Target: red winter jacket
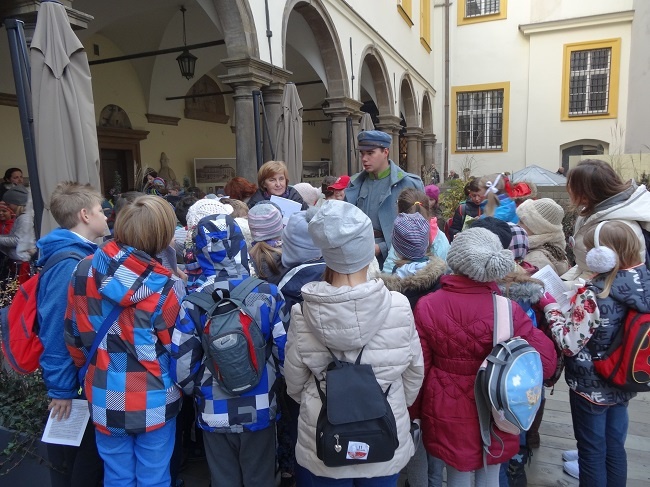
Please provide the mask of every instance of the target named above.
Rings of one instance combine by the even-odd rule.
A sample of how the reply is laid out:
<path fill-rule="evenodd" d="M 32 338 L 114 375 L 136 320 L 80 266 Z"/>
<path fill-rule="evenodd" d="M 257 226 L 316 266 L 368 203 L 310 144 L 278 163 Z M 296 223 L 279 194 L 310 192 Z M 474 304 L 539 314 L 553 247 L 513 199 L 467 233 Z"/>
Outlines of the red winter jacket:
<path fill-rule="evenodd" d="M 460 471 L 471 471 L 483 467 L 482 444 L 478 416 L 474 396 L 475 377 L 482 362 L 492 349 L 493 333 L 493 316 L 492 292 L 500 292 L 496 283 L 478 283 L 464 276 L 450 275 L 441 277 L 441 289 L 420 299 L 414 311 L 416 325 L 421 341 L 425 365 L 425 379 L 417 402 L 411 410 L 412 417 L 421 417 L 425 449 L 431 454 Z M 520 306 L 513 302 L 514 335 L 523 337 L 540 353 L 545 377 L 550 377 L 555 370 L 556 356 L 553 342 L 534 326 Z M 519 436 L 497 431 L 504 444 L 503 451 L 500 442 L 493 437 L 490 453 L 496 457 L 487 456 L 487 464 L 505 463 L 519 451 Z"/>

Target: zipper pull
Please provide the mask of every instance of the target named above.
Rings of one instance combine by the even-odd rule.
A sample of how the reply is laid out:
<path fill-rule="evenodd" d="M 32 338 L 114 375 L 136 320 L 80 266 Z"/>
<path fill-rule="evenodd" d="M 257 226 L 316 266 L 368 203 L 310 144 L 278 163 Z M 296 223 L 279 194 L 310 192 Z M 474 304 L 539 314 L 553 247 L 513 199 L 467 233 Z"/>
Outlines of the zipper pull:
<path fill-rule="evenodd" d="M 339 443 L 339 435 L 335 433 L 334 437 L 336 441 L 336 445 L 334 447 L 336 453 L 340 453 L 342 448 L 340 444 Z"/>

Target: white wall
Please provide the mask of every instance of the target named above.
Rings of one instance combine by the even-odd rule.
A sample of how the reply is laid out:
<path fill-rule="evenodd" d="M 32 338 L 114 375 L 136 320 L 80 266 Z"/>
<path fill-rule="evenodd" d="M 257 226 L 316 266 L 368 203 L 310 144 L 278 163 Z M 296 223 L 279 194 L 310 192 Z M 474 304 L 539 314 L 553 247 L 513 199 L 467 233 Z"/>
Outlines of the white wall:
<path fill-rule="evenodd" d="M 530 37 L 531 51 L 530 75 L 529 130 L 526 142 L 526 161 L 527 165 L 536 164 L 549 170 L 556 169 L 561 163 L 561 145 L 577 140 L 587 139 L 604 141 L 610 144 L 610 151 L 623 150 L 624 140 L 620 140 L 619 129 L 624 127 L 627 116 L 629 67 L 629 51 L 631 27 L 630 22 L 612 25 L 537 34 Z M 617 118 L 561 121 L 561 110 L 563 53 L 564 44 L 621 37 L 621 48 L 620 71 Z"/>
<path fill-rule="evenodd" d="M 498 171 L 516 171 L 533 163 L 554 171 L 561 163 L 560 145 L 579 139 L 602 140 L 612 145 L 618 141 L 612 141 L 612 130 L 625 124 L 628 101 L 627 94 L 630 40 L 630 22 L 590 27 L 574 27 L 570 29 L 526 35 L 519 30 L 519 26 L 539 22 L 545 22 L 624 11 L 632 8 L 633 0 L 508 0 L 506 19 L 457 26 L 457 3 L 452 5 L 450 13 L 450 87 L 510 81 L 510 98 L 508 148 L 507 152 L 470 152 L 450 154 L 454 147 L 450 147 L 449 169 L 459 169 L 467 157 L 474 156 L 477 175 Z M 621 53 L 618 113 L 618 119 L 561 122 L 560 115 L 562 84 L 563 44 L 616 37 L 622 38 Z M 442 25 L 444 11 L 436 8 L 435 25 Z M 437 113 L 442 109 L 443 97 L 442 87 L 436 99 Z M 436 57 L 442 63 L 444 59 L 442 42 L 436 49 Z M 450 113 L 450 131 L 454 131 L 454 117 Z"/>

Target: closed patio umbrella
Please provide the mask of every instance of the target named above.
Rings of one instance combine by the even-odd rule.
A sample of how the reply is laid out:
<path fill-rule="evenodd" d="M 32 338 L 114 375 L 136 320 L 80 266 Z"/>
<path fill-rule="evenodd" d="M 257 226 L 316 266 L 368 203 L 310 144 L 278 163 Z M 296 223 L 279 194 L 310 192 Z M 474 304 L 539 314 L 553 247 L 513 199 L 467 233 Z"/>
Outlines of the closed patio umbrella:
<path fill-rule="evenodd" d="M 364 131 L 375 130 L 375 127 L 370 114 L 366 112 L 364 112 L 361 118 L 360 123 L 359 130 L 360 132 Z M 356 157 L 358 166 L 356 171 L 360 172 L 363 171 L 363 168 L 360 155 L 357 151 Z M 356 139 L 355 141 L 355 149 L 356 147 Z"/>
<path fill-rule="evenodd" d="M 91 78 L 87 57 L 82 44 L 71 28 L 64 5 L 54 1 L 42 1 L 31 46 L 31 63 L 32 97 L 38 175 L 44 202 L 44 209 L 41 227 L 41 237 L 57 227 L 49 208 L 49 197 L 59 181 L 75 181 L 81 183 L 90 183 L 94 188 L 99 189 L 99 153 Z"/>
<path fill-rule="evenodd" d="M 300 100 L 295 84 L 288 82 L 285 86 L 282 101 L 282 114 L 278 120 L 276 145 L 277 149 L 276 159 L 286 162 L 288 170 L 290 183 L 295 184 L 301 182 L 303 169 L 302 158 L 303 143 L 302 138 L 303 133 L 302 122 L 302 110 L 303 106 Z"/>

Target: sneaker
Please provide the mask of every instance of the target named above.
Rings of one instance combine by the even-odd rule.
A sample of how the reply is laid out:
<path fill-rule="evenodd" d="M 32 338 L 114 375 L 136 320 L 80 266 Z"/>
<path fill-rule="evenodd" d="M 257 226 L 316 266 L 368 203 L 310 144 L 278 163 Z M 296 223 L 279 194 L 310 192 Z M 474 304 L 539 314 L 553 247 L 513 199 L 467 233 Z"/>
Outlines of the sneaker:
<path fill-rule="evenodd" d="M 568 462 L 578 460 L 578 450 L 569 450 L 567 451 L 563 451 L 562 455 L 563 461 Z"/>
<path fill-rule="evenodd" d="M 564 472 L 577 479 L 579 479 L 579 469 L 578 460 L 572 460 L 574 461 L 570 461 L 564 462 L 563 467 Z"/>

